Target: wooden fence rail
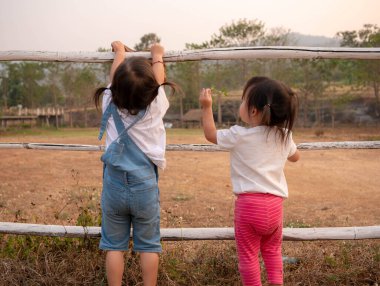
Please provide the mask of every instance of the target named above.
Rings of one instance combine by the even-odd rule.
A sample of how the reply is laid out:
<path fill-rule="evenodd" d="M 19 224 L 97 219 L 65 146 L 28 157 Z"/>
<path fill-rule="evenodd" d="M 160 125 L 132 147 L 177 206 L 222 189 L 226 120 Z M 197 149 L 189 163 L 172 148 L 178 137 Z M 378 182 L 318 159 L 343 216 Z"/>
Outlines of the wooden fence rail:
<path fill-rule="evenodd" d="M 242 47 L 220 48 L 198 50 L 170 51 L 165 52 L 164 59 L 167 62 L 191 61 L 208 60 L 225 60 L 248 59 L 367 59 L 380 60 L 380 48 L 345 48 L 305 47 L 283 46 L 256 46 L 254 47 Z M 114 57 L 114 53 L 110 52 L 62 52 L 40 51 L 27 51 L 16 50 L 12 51 L 0 51 L 0 61 L 37 61 L 60 62 L 81 62 L 94 63 L 111 62 Z M 142 56 L 150 59 L 150 52 L 133 52 L 126 55 L 131 56 Z"/>
<path fill-rule="evenodd" d="M 104 151 L 104 145 L 91 145 L 69 144 L 40 143 L 17 143 L 9 142 L 11 143 L 2 142 L 0 145 L 0 149 L 23 149 L 46 150 L 78 151 Z M 343 149 L 380 149 L 380 141 L 345 141 L 343 142 L 314 142 L 297 144 L 297 148 L 301 150 L 320 150 Z M 169 144 L 165 147 L 167 151 L 194 151 L 213 152 L 228 151 L 216 145 L 206 144 Z"/>
<path fill-rule="evenodd" d="M 334 227 L 312 228 L 284 228 L 283 233 L 283 240 L 288 241 L 323 240 L 350 240 L 373 239 L 380 239 L 380 226 L 364 226 L 360 227 Z M 0 222 L 0 233 L 7 234 L 29 235 L 57 237 L 93 238 L 100 237 L 100 227 L 93 227 L 54 225 L 46 225 L 19 223 Z M 208 240 L 234 240 L 234 230 L 231 226 L 227 228 L 161 228 L 161 239 L 167 241 L 173 241 Z"/>

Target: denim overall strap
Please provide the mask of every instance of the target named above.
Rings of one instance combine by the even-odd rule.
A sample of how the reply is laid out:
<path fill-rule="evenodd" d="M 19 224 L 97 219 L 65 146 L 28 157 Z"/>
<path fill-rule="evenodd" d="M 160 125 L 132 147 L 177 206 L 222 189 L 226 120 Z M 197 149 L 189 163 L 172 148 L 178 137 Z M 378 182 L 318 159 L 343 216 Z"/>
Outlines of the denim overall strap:
<path fill-rule="evenodd" d="M 111 116 L 111 111 L 112 107 L 111 104 L 109 104 L 106 109 L 102 116 L 101 123 L 100 131 L 98 137 L 99 140 L 103 139 L 102 138 L 107 125 L 109 117 Z"/>
<path fill-rule="evenodd" d="M 121 117 L 118 112 L 116 105 L 112 103 L 109 104 L 112 104 L 112 108 L 111 111 L 114 122 L 119 136 L 122 134 L 125 129 L 125 126 L 121 118 Z"/>
<path fill-rule="evenodd" d="M 139 111 L 130 125 L 126 128 L 117 110 L 117 108 L 113 103 L 114 107 L 111 111 L 118 133 L 118 138 L 114 140 L 116 140 L 119 139 L 122 135 L 132 127 L 141 119 L 142 119 L 146 112 L 146 109 L 142 110 Z"/>

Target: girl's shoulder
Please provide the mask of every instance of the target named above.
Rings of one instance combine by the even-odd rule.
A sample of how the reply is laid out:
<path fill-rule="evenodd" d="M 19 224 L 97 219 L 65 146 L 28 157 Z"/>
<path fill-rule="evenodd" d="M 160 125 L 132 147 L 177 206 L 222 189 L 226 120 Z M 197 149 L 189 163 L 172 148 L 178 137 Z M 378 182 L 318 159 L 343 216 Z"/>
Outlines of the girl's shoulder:
<path fill-rule="evenodd" d="M 263 134 L 266 129 L 266 128 L 262 126 L 252 127 L 246 127 L 238 125 L 233 125 L 235 126 L 232 126 L 228 129 L 221 129 L 217 131 L 224 134 L 229 134 L 235 136 L 247 136 L 257 134 Z"/>
<path fill-rule="evenodd" d="M 156 117 L 163 118 L 165 114 L 169 107 L 169 102 L 166 96 L 166 94 L 164 89 L 162 86 L 158 89 L 158 93 L 156 97 L 149 106 L 147 110 L 152 117 Z"/>
<path fill-rule="evenodd" d="M 264 133 L 267 129 L 267 127 L 263 126 L 250 127 L 246 127 L 238 125 L 231 126 L 229 130 L 233 133 L 237 134 L 238 135 L 243 135 L 260 134 Z"/>

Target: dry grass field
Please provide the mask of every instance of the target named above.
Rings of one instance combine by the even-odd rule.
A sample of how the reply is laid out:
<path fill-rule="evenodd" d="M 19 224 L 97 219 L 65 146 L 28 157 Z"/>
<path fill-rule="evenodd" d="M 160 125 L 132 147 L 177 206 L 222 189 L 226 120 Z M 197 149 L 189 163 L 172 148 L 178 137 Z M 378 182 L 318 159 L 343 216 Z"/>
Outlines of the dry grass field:
<path fill-rule="evenodd" d="M 75 225 L 75 224 L 98 225 L 100 216 L 99 205 L 100 201 L 102 169 L 99 152 L 45 151 L 0 149 L 0 221 Z M 296 163 L 287 163 L 286 170 L 290 196 L 285 202 L 284 225 L 288 227 L 357 226 L 378 225 L 380 216 L 380 193 L 379 188 L 380 150 L 329 150 L 325 151 L 301 151 L 302 159 Z M 231 190 L 228 153 L 184 152 L 171 151 L 167 153 L 167 169 L 160 173 L 161 217 L 161 227 L 212 227 L 233 226 L 234 197 Z M 55 285 L 61 278 L 64 285 L 98 285 L 104 283 L 103 255 L 96 250 L 96 242 L 66 241 L 63 247 L 62 240 L 4 235 L 2 239 L 0 261 L 0 273 L 0 284 L 13 285 Z M 284 254 L 301 259 L 299 264 L 286 266 L 286 285 L 376 285 L 380 280 L 380 240 L 365 241 L 305 242 L 284 242 Z M 189 242 L 165 243 L 160 274 L 160 285 L 240 285 L 233 242 Z M 58 131 L 50 130 L 0 132 L 0 142 L 42 142 L 57 143 L 98 144 L 95 129 L 63 129 Z M 319 141 L 380 140 L 380 129 L 346 128 L 333 130 L 324 128 L 323 136 L 316 136 L 316 130 L 296 130 L 294 136 L 296 143 Z M 206 143 L 201 131 L 196 129 L 168 129 L 168 143 Z M 138 280 L 136 260 L 133 254 L 126 276 L 131 286 Z M 23 252 L 25 248 L 30 249 L 30 255 L 24 258 Z"/>

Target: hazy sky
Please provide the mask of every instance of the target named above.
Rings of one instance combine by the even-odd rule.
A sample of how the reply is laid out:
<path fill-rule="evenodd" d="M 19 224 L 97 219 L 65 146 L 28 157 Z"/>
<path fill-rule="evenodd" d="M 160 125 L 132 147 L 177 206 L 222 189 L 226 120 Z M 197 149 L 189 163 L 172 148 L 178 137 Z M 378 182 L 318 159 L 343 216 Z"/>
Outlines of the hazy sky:
<path fill-rule="evenodd" d="M 90 51 L 94 51 L 100 47 L 109 47 L 111 41 L 120 40 L 133 47 L 145 33 L 155 32 L 161 38 L 166 50 L 181 50 L 185 48 L 185 43 L 199 43 L 209 40 L 212 34 L 217 33 L 220 27 L 240 18 L 257 19 L 265 23 L 266 28 L 283 27 L 295 32 L 314 35 L 333 36 L 339 31 L 360 29 L 365 23 L 376 24 L 380 26 L 380 0 L 240 0 L 100 0 L 0 0 L 0 50 Z"/>

